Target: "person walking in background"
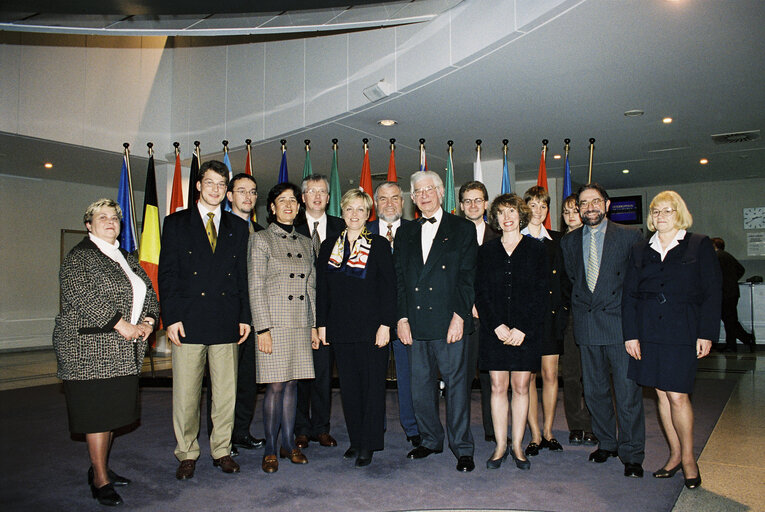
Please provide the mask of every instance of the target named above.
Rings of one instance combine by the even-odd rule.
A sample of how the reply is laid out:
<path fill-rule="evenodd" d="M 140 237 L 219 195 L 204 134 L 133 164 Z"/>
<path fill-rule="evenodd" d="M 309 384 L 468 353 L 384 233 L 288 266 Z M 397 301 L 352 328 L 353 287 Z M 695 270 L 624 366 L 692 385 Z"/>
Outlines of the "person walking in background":
<path fill-rule="evenodd" d="M 659 417 L 670 448 L 669 460 L 652 475 L 657 478 L 671 478 L 682 467 L 687 489 L 700 487 L 701 478 L 693 449 L 693 410 L 689 395 L 693 392 L 698 359 L 708 356 L 713 340 L 719 337 L 722 285 L 721 271 L 710 240 L 706 236 L 685 231 L 692 225 L 692 217 L 680 195 L 673 191 L 663 191 L 653 198 L 649 206 L 648 229 L 656 233 L 649 239 L 641 241 L 632 248 L 624 283 L 622 310 L 623 331 L 626 351 L 630 355 L 628 377 L 640 385 L 657 389 Z"/>
<path fill-rule="evenodd" d="M 726 338 L 726 344 L 722 352 L 737 352 L 737 340 L 741 340 L 744 344 L 749 345 L 750 352 L 754 353 L 756 349 L 756 341 L 754 335 L 743 328 L 738 319 L 737 307 L 740 296 L 738 282 L 744 275 L 745 269 L 738 260 L 725 250 L 725 241 L 721 238 L 711 238 L 717 255 L 722 274 L 722 302 L 721 319 L 724 325 Z"/>

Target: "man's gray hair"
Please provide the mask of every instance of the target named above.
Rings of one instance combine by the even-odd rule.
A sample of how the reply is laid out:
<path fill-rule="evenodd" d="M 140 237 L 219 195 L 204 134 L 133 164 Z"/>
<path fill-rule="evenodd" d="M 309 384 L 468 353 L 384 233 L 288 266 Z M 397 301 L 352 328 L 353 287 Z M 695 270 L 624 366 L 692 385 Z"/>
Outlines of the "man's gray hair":
<path fill-rule="evenodd" d="M 312 174 L 302 179 L 301 190 L 304 194 L 308 189 L 308 183 L 318 181 L 324 181 L 326 186 L 328 194 L 330 190 L 329 180 L 325 175 L 319 174 Z"/>
<path fill-rule="evenodd" d="M 444 193 L 444 187 L 443 182 L 440 176 L 436 173 L 432 171 L 419 171 L 412 174 L 411 179 L 411 189 L 410 193 L 414 196 L 415 188 L 416 184 L 422 180 L 427 178 L 431 178 L 436 188 L 440 190 L 439 197 L 442 197 Z"/>
<path fill-rule="evenodd" d="M 397 187 L 399 191 L 399 195 L 403 196 L 403 192 L 401 187 L 399 183 L 390 181 L 386 181 L 381 183 L 375 188 L 374 193 L 374 200 L 377 204 L 379 194 L 379 190 L 383 187 L 388 186 L 392 186 Z"/>

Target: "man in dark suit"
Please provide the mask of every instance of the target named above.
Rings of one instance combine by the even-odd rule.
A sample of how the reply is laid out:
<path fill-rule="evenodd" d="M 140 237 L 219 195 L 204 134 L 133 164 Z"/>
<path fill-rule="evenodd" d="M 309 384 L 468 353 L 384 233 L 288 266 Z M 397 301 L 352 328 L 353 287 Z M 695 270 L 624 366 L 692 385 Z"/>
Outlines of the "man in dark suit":
<path fill-rule="evenodd" d="M 725 251 L 725 241 L 721 238 L 713 238 L 712 241 L 720 264 L 722 275 L 722 309 L 721 318 L 724 325 L 726 338 L 726 345 L 722 352 L 737 352 L 737 339 L 748 345 L 751 352 L 755 352 L 756 344 L 754 335 L 748 332 L 743 328 L 738 319 L 737 307 L 740 296 L 738 281 L 744 276 L 745 269 L 735 257 Z"/>
<path fill-rule="evenodd" d="M 308 446 L 309 441 L 319 442 L 321 446 L 333 447 L 338 444 L 330 434 L 331 382 L 334 357 L 332 346 L 321 344 L 318 349 L 313 351 L 315 378 L 308 380 L 299 380 L 297 387 L 297 410 L 295 424 L 295 439 L 297 447 L 304 448 Z M 326 210 L 329 200 L 329 181 L 324 175 L 312 174 L 302 180 L 302 199 L 305 206 L 305 222 L 295 223 L 297 232 L 311 238 L 315 256 L 317 256 L 321 243 L 328 238 L 337 238 L 346 225 L 341 218 L 327 215 Z"/>
<path fill-rule="evenodd" d="M 474 444 L 470 428 L 470 401 L 467 384 L 468 335 L 472 330 L 472 309 L 475 297 L 474 284 L 477 249 L 475 226 L 466 220 L 441 210 L 444 191 L 443 182 L 435 172 L 421 171 L 411 176 L 411 196 L 423 215 L 418 221 L 401 226 L 394 241 L 398 294 L 398 336 L 404 345 L 411 345 L 411 376 L 414 411 L 423 443 L 409 452 L 407 457 L 413 459 L 423 458 L 443 450 L 444 432 L 439 416 L 438 397 L 438 372 L 445 383 L 447 431 L 450 448 L 458 460 L 456 470 L 465 472 L 474 470 Z"/>
<path fill-rule="evenodd" d="M 621 316 L 622 289 L 631 247 L 641 239 L 641 233 L 604 219 L 610 205 L 607 192 L 598 184 L 592 183 L 579 188 L 579 212 L 585 226 L 563 237 L 561 243 L 566 271 L 572 282 L 571 306 L 573 314 L 575 338 L 581 350 L 584 396 L 592 417 L 593 430 L 599 441 L 599 448 L 588 456 L 590 461 L 603 463 L 610 457 L 619 457 L 625 466 L 624 476 L 642 477 L 645 443 L 645 423 L 641 387 L 627 377 L 629 355 L 625 350 Z M 609 372 L 612 379 L 619 430 L 618 435 Z"/>
<path fill-rule="evenodd" d="M 477 367 L 480 321 L 474 305 L 472 309 L 474 331 L 469 335 L 467 392 L 471 394 L 474 377 L 474 371 L 478 374 L 480 387 L 482 418 L 485 440 L 489 442 L 496 442 L 494 434 L 491 412 L 491 380 L 488 372 L 478 372 Z M 484 215 L 489 204 L 488 197 L 488 192 L 484 184 L 478 181 L 471 181 L 462 185 L 458 192 L 460 207 L 466 218 L 475 224 L 478 246 L 501 235 L 493 230 L 485 220 Z"/>
<path fill-rule="evenodd" d="M 394 327 L 391 333 L 391 345 L 395 362 L 400 421 L 408 442 L 412 443 L 413 447 L 419 446 L 421 440 L 414 413 L 412 402 L 410 368 L 411 357 L 409 349 L 398 338 Z M 403 210 L 403 194 L 399 183 L 386 181 L 378 185 L 374 192 L 375 208 L 379 219 L 367 222 L 367 227 L 371 233 L 386 237 L 394 250 L 393 241 L 400 226 L 412 222 L 402 218 Z"/>
<path fill-rule="evenodd" d="M 200 413 L 199 401 L 205 363 L 209 363 L 213 396 L 212 417 L 213 427 L 210 437 L 210 447 L 214 465 L 226 473 L 239 472 L 239 466 L 230 456 L 235 404 L 238 346 L 249 337 L 251 316 L 248 297 L 246 259 L 248 232 L 246 224 L 221 208 L 228 184 L 228 168 L 218 160 L 202 163 L 196 187 L 200 194 L 197 204 L 165 218 L 158 276 L 160 294 L 162 298 L 162 315 L 168 337 L 172 343 L 173 403 L 173 421 L 177 445 L 174 454 L 180 462 L 175 478 L 183 480 L 193 477 L 200 450 L 198 440 Z"/>

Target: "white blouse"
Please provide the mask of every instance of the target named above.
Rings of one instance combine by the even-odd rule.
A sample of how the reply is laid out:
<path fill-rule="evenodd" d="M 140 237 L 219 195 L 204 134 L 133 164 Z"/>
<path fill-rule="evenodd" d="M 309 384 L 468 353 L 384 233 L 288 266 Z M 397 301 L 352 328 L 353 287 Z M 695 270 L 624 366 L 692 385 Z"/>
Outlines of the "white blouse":
<path fill-rule="evenodd" d="M 101 252 L 114 261 L 119 264 L 129 279 L 132 287 L 133 299 L 131 315 L 129 320 L 131 324 L 137 324 L 140 318 L 144 303 L 147 290 L 145 282 L 136 274 L 132 270 L 123 254 L 119 249 L 119 240 L 112 244 L 95 236 L 91 233 L 89 233 L 90 240 L 94 242 Z"/>

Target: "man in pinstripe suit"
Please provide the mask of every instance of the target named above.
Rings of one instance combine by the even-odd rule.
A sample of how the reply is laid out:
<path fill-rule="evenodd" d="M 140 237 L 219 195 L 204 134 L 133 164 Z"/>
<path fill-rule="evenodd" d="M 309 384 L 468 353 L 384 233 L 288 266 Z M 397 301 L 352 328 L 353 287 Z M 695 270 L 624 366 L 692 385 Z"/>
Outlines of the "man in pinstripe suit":
<path fill-rule="evenodd" d="M 630 477 L 642 477 L 645 442 L 645 424 L 641 388 L 633 381 L 627 378 L 628 356 L 624 346 L 621 317 L 622 288 L 631 247 L 641 239 L 640 232 L 606 220 L 605 216 L 610 204 L 607 192 L 598 184 L 592 183 L 582 187 L 578 192 L 580 213 L 584 227 L 565 236 L 561 241 L 566 271 L 573 284 L 571 302 L 576 340 L 581 350 L 584 396 L 592 417 L 593 430 L 600 442 L 598 449 L 588 456 L 590 461 L 603 464 L 610 457 L 619 457 L 625 466 L 624 475 Z M 610 372 L 617 415 L 612 404 Z M 618 435 L 616 417 L 618 416 Z"/>

